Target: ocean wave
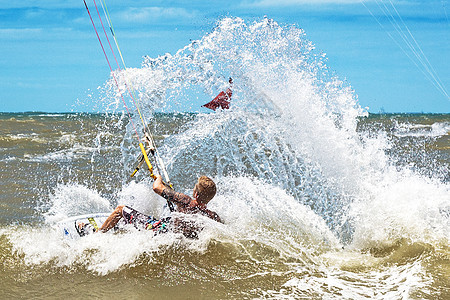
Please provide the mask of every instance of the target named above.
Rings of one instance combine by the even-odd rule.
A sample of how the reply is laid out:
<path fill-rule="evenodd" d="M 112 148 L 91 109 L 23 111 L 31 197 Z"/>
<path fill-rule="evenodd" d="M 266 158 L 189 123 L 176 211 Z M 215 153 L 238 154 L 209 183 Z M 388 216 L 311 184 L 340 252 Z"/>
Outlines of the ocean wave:
<path fill-rule="evenodd" d="M 450 134 L 450 123 L 446 122 L 437 122 L 429 125 L 423 124 L 414 124 L 406 123 L 397 125 L 394 131 L 394 135 L 400 137 L 430 137 L 434 138 L 444 136 Z"/>
<path fill-rule="evenodd" d="M 68 114 L 63 114 L 65 113 L 59 114 L 51 114 L 48 113 L 44 114 L 38 114 L 33 116 L 42 117 L 61 117 L 68 116 Z"/>
<path fill-rule="evenodd" d="M 13 272 L 19 277 L 24 276 L 32 282 L 42 276 L 62 275 L 73 276 L 79 273 L 89 277 L 92 283 L 99 283 L 110 277 L 132 278 L 154 288 L 161 288 L 160 277 L 164 277 L 164 285 L 176 286 L 181 282 L 191 283 L 195 281 L 207 282 L 213 279 L 216 293 L 223 293 L 232 299 L 243 294 L 258 298 L 280 299 L 285 298 L 334 298 L 338 296 L 346 299 L 366 297 L 375 299 L 396 298 L 432 298 L 439 293 L 439 288 L 433 287 L 434 280 L 429 273 L 428 265 L 440 263 L 439 252 L 429 245 L 407 244 L 383 256 L 351 250 L 321 250 L 319 255 L 305 245 L 300 249 L 289 248 L 289 242 L 280 249 L 278 245 L 288 242 L 283 233 L 276 239 L 262 235 L 246 238 L 222 239 L 232 233 L 223 226 L 208 223 L 208 231 L 200 235 L 200 240 L 188 240 L 180 234 L 170 233 L 155 236 L 149 231 L 136 231 L 132 227 L 119 234 L 93 234 L 75 241 L 62 239 L 61 234 L 52 228 L 45 227 L 35 228 L 19 226 L 0 230 L 0 249 L 11 248 L 4 256 L 3 271 L 7 274 Z M 162 276 L 168 272 L 171 276 Z M 217 286 L 217 279 L 222 283 Z"/>
<path fill-rule="evenodd" d="M 63 132 L 61 133 L 61 137 L 58 138 L 58 143 L 61 145 L 73 145 L 78 141 L 78 137 L 74 134 L 71 134 Z"/>
<path fill-rule="evenodd" d="M 264 264 L 271 264 L 275 260 L 298 260 L 300 255 L 303 260 L 310 260 L 307 249 L 322 252 L 328 249 L 335 249 L 339 244 L 324 222 L 308 208 L 300 204 L 279 188 L 271 187 L 248 178 L 230 178 L 225 181 L 238 187 L 242 185 L 248 187 L 244 193 L 226 187 L 224 183 L 219 183 L 220 194 L 211 203 L 211 209 L 218 210 L 226 225 L 218 223 L 204 217 L 196 217 L 192 220 L 206 228 L 199 234 L 199 240 L 190 240 L 179 234 L 175 233 L 153 236 L 153 232 L 137 231 L 132 228 L 121 234 L 97 234 L 74 241 L 67 239 L 51 225 L 67 216 L 102 211 L 113 211 L 109 201 L 101 197 L 95 192 L 79 185 L 64 185 L 57 188 L 51 199 L 52 206 L 46 215 L 48 227 L 31 228 L 25 227 L 9 231 L 7 235 L 16 252 L 24 256 L 25 263 L 36 265 L 54 263 L 60 267 L 82 264 L 88 269 L 102 275 L 119 271 L 123 266 L 138 263 L 144 256 L 175 248 L 184 251 L 192 251 L 203 254 L 216 242 L 233 247 L 244 260 L 257 260 Z M 164 201 L 160 199 L 144 184 L 133 183 L 120 194 L 120 201 L 125 204 L 132 204 L 148 213 L 161 213 Z M 137 191 L 141 207 L 130 194 L 131 190 Z M 157 211 L 147 205 L 152 202 L 158 203 L 159 211 Z M 83 254 L 92 249 L 96 249 L 87 259 Z M 275 257 L 266 256 L 274 251 Z M 52 248 L 48 250 L 48 243 L 53 244 Z"/>
<path fill-rule="evenodd" d="M 450 219 L 447 213 L 449 202 L 450 186 L 439 181 L 423 177 L 406 169 L 401 172 L 392 168 L 385 171 L 383 180 L 373 185 L 374 192 L 368 199 L 352 204 L 352 214 L 354 214 L 355 228 L 352 245 L 360 249 L 379 247 L 389 247 L 404 239 L 419 243 L 439 244 L 443 240 L 450 241 Z"/>
<path fill-rule="evenodd" d="M 285 297 L 333 297 L 337 293 L 345 298 L 369 297 L 373 298 L 421 296 L 433 297 L 432 280 L 424 260 L 439 262 L 442 241 L 426 238 L 413 240 L 413 236 L 419 236 L 428 230 L 411 226 L 419 231 L 412 235 L 402 228 L 398 236 L 386 235 L 377 235 L 369 231 L 357 231 L 358 240 L 344 248 L 322 219 L 308 207 L 301 204 L 282 189 L 250 177 L 231 177 L 218 180 L 218 193 L 208 206 L 219 213 L 225 224 L 221 224 L 204 217 L 191 216 L 191 220 L 204 228 L 197 240 L 187 239 L 181 234 L 172 232 L 156 235 L 149 231 L 139 231 L 129 226 L 119 233 L 93 234 L 76 240 L 68 239 L 51 224 L 72 215 L 112 210 L 112 203 L 132 205 L 147 213 L 157 215 L 163 213 L 164 201 L 153 193 L 147 182 L 131 183 L 118 193 L 114 201 L 102 197 L 95 191 L 81 185 L 60 185 L 51 196 L 51 207 L 46 216 L 46 224 L 37 227 L 25 226 L 10 226 L 0 231 L 2 247 L 11 247 L 7 259 L 12 262 L 17 273 L 41 270 L 45 273 L 92 274 L 92 280 L 102 280 L 106 276 L 125 276 L 157 278 L 165 270 L 171 269 L 171 277 L 166 279 L 168 284 L 176 284 L 185 280 L 202 280 L 223 278 L 222 284 L 235 286 L 236 297 L 244 291 L 256 297 L 280 298 Z M 399 228 L 398 224 L 384 222 L 384 226 L 394 229 Z M 386 214 L 383 210 L 367 210 L 368 214 Z M 369 228 L 375 229 L 379 226 L 367 221 Z M 276 286 L 269 286 L 267 282 L 276 282 Z M 377 236 L 379 241 L 370 243 Z M 398 211 L 397 219 L 403 215 Z M 248 285 L 253 286 L 249 292 Z"/>
<path fill-rule="evenodd" d="M 36 155 L 24 154 L 24 158 L 26 161 L 35 162 L 61 161 L 72 161 L 75 159 L 85 158 L 90 156 L 93 153 L 98 152 L 101 150 L 97 147 L 93 147 L 85 146 L 79 144 L 75 144 L 72 148 L 59 150 L 41 155 Z M 111 146 L 109 147 L 102 147 L 101 151 L 109 151 L 121 149 L 119 146 Z"/>
<path fill-rule="evenodd" d="M 18 160 L 17 159 L 17 157 L 11 156 L 7 156 L 2 158 L 1 157 L 0 161 L 5 162 L 9 162 Z"/>
<path fill-rule="evenodd" d="M 20 118 L 20 119 L 13 117 L 10 118 L 5 120 L 6 121 L 12 121 L 16 123 L 34 123 L 38 122 L 36 120 L 32 118 L 26 119 L 22 119 Z M 20 116 L 19 114 L 18 117 L 20 117 Z"/>
<path fill-rule="evenodd" d="M 32 156 L 34 155 L 26 154 L 24 156 L 24 160 L 32 162 L 37 162 L 60 161 L 71 161 L 77 158 L 84 157 L 88 155 L 94 151 L 91 147 L 83 147 L 79 146 L 71 149 L 66 149 L 60 150 L 42 155 Z"/>
<path fill-rule="evenodd" d="M 19 133 L 17 134 L 8 134 L 0 137 L 0 142 L 6 142 L 23 141 L 32 142 L 42 144 L 48 143 L 48 139 L 41 137 L 39 134 L 35 133 Z"/>
<path fill-rule="evenodd" d="M 325 294 L 332 298 L 336 298 L 336 294 L 343 299 L 356 299 L 360 298 L 381 299 L 394 299 L 409 298 L 414 295 L 421 295 L 421 289 L 425 289 L 424 294 L 427 294 L 427 286 L 432 285 L 432 279 L 426 275 L 425 268 L 418 262 L 405 264 L 400 266 L 380 267 L 379 259 L 376 263 L 369 263 L 375 260 L 372 256 L 368 256 L 355 253 L 338 252 L 340 264 L 348 263 L 351 255 L 354 264 L 353 267 L 360 270 L 358 272 L 343 270 L 339 268 L 331 269 L 321 269 L 319 272 L 320 276 L 307 276 L 300 274 L 295 276 L 283 285 L 283 288 L 279 291 L 268 292 L 267 294 L 274 298 L 322 298 Z M 432 293 L 428 293 L 427 297 L 432 297 Z M 372 267 L 366 267 L 367 262 Z M 361 273 L 361 268 L 364 269 Z"/>

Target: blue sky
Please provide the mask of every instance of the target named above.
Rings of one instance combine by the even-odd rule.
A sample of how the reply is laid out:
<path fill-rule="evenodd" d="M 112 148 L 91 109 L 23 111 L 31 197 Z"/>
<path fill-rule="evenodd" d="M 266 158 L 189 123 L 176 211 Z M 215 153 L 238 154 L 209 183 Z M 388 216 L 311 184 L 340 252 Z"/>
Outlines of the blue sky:
<path fill-rule="evenodd" d="M 199 39 L 211 30 L 218 19 L 227 16 L 241 17 L 246 20 L 261 19 L 266 15 L 281 24 L 295 24 L 306 31 L 307 38 L 327 54 L 329 67 L 341 78 L 347 80 L 354 89 L 362 107 L 369 107 L 369 112 L 423 112 L 450 113 L 450 100 L 436 85 L 441 85 L 446 92 L 450 93 L 450 41 L 449 0 L 391 0 L 402 18 L 394 17 L 408 38 L 410 31 L 420 49 L 415 51 L 417 55 L 426 55 L 422 59 L 436 78 L 430 81 L 424 74 L 428 74 L 417 59 L 398 34 L 388 15 L 384 15 L 379 5 L 392 8 L 390 0 L 374 0 L 364 1 L 365 6 L 358 0 L 304 0 L 174 1 L 106 0 L 127 67 L 139 67 L 145 54 L 154 57 L 168 52 L 173 54 L 192 40 Z M 77 106 L 109 78 L 109 69 L 97 40 L 82 0 L 32 0 L 10 1 L 0 0 L 0 111 L 6 112 L 21 111 L 42 111 L 55 112 L 78 111 L 87 107 Z M 93 2 L 89 0 L 88 5 L 94 10 Z"/>

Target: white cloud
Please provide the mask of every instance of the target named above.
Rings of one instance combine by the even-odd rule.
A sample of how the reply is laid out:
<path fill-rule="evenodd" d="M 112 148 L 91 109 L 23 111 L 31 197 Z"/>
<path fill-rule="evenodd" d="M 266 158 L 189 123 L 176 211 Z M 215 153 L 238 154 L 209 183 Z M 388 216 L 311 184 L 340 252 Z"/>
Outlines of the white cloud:
<path fill-rule="evenodd" d="M 12 39 L 16 39 L 31 38 L 36 36 L 42 34 L 43 30 L 44 29 L 38 28 L 22 28 L 18 29 L 14 28 L 6 28 L 4 29 L 0 29 L 0 38 Z"/>
<path fill-rule="evenodd" d="M 118 13 L 119 17 L 123 20 L 128 22 L 147 23 L 156 21 L 161 20 L 169 21 L 178 20 L 183 20 L 195 18 L 198 15 L 192 11 L 188 11 L 183 8 L 178 8 L 170 7 L 166 8 L 160 7 L 140 7 L 138 8 L 129 8 L 122 12 Z"/>
<path fill-rule="evenodd" d="M 7 41 L 16 41 L 25 40 L 35 42 L 39 40 L 45 39 L 49 44 L 53 41 L 57 42 L 66 39 L 74 39 L 80 37 L 80 32 L 75 31 L 71 28 L 60 27 L 52 28 L 39 28 L 0 28 L 0 40 Z"/>
<path fill-rule="evenodd" d="M 0 9 L 5 9 L 26 8 L 35 7 L 51 9 L 56 8 L 79 8 L 84 6 L 83 2 L 73 1 L 51 0 L 41 1 L 43 0 L 22 0 L 18 1 L 1 1 L 0 5 Z"/>
<path fill-rule="evenodd" d="M 247 1 L 242 4 L 246 6 L 262 7 L 285 6 L 291 6 L 309 4 L 356 4 L 361 3 L 361 0 L 259 0 L 255 1 Z"/>

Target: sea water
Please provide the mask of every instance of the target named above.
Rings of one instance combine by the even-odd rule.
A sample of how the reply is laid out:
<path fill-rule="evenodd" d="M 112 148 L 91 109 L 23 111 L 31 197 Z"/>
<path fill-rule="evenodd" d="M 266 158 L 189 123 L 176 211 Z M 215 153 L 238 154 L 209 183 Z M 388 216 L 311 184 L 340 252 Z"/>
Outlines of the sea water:
<path fill-rule="evenodd" d="M 111 80 L 104 85 L 99 100 L 108 112 L 96 114 L 1 113 L 0 118 L 2 213 L 0 218 L 1 298 L 107 298 L 245 299 L 252 298 L 287 299 L 310 298 L 444 299 L 449 297 L 450 195 L 449 191 L 450 119 L 449 114 L 369 114 L 358 105 L 356 93 L 327 69 L 324 54 L 316 50 L 303 31 L 294 26 L 281 26 L 269 18 L 249 24 L 238 18 L 224 18 L 213 31 L 174 54 L 154 58 L 146 57 L 141 67 L 116 73 L 120 89 Z M 190 194 L 197 177 L 204 174 L 216 180 L 218 193 L 208 206 L 220 215 L 224 224 L 200 217 L 194 219 L 205 228 L 194 241 L 174 232 L 155 236 L 150 232 L 129 229 L 115 234 L 97 234 L 69 241 L 53 225 L 58 221 L 74 215 L 112 211 L 117 204 L 126 204 L 157 217 L 165 214 L 164 201 L 153 192 L 147 170 L 143 169 L 130 179 L 139 151 L 135 132 L 142 132 L 139 115 L 122 113 L 120 94 L 131 83 L 136 91 L 142 113 L 148 122 L 176 190 Z M 231 109 L 209 113 L 198 107 L 228 86 L 228 76 L 234 79 Z"/>

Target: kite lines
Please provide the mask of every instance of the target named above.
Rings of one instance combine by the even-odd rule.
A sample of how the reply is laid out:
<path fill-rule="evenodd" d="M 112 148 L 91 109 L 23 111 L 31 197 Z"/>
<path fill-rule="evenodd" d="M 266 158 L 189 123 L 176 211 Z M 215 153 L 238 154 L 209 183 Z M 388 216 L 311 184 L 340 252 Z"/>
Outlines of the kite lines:
<path fill-rule="evenodd" d="M 119 93 L 138 141 L 140 149 L 142 153 L 139 159 L 138 165 L 135 169 L 131 176 L 134 176 L 141 166 L 142 164 L 146 163 L 150 172 L 150 176 L 154 179 L 157 177 L 153 174 L 153 167 L 148 158 L 148 154 L 152 154 L 157 169 L 160 175 L 164 175 L 167 184 L 172 188 L 172 183 L 171 183 L 163 161 L 159 155 L 154 142 L 153 136 L 150 131 L 148 124 L 143 116 L 139 107 L 139 103 L 137 103 L 133 87 L 125 80 L 125 86 L 139 115 L 144 130 L 143 139 L 147 145 L 147 148 L 145 148 L 137 129 L 132 119 L 130 111 L 123 96 L 123 94 L 107 53 L 94 21 L 90 10 L 85 0 L 83 0 L 90 19 L 103 52 L 108 64 L 110 71 Z M 105 1 L 100 1 L 105 18 L 121 59 L 124 68 L 126 71 L 126 67 L 121 50 L 117 41 L 116 36 Z M 119 71 L 121 71 L 121 68 L 114 51 L 103 22 L 99 9 L 95 0 L 93 0 L 93 3 L 98 16 L 98 20 L 100 23 L 115 62 Z M 169 207 L 173 212 L 173 207 L 169 201 Z"/>
<path fill-rule="evenodd" d="M 437 89 L 441 93 L 450 101 L 450 97 L 445 86 L 414 36 L 406 24 L 392 1 L 392 0 L 385 1 L 379 0 L 374 1 L 384 17 L 389 20 L 389 22 L 401 39 L 400 40 L 396 39 L 382 23 L 380 20 L 363 0 L 361 2 L 372 16 L 388 35 L 423 74 Z"/>

